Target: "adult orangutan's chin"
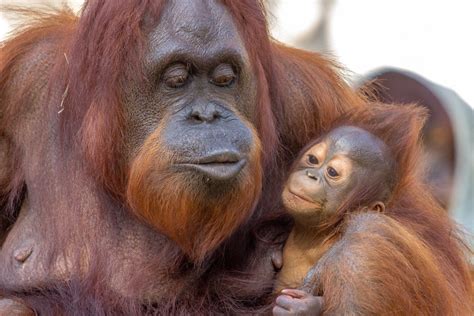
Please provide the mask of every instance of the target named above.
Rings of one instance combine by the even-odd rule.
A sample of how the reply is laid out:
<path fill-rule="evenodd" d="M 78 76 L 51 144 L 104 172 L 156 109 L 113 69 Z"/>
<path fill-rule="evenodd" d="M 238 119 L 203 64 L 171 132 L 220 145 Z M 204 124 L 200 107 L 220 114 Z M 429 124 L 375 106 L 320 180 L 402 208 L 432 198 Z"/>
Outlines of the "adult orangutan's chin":
<path fill-rule="evenodd" d="M 179 163 L 179 158 L 163 149 L 155 137 L 150 137 L 141 150 L 132 164 L 129 180 L 127 194 L 128 202 L 135 214 L 175 242 L 190 259 L 195 262 L 201 262 L 239 227 L 251 214 L 260 196 L 262 179 L 260 147 L 259 139 L 255 137 L 249 154 L 244 160 L 243 166 L 236 176 L 230 179 L 215 179 L 185 164 Z"/>

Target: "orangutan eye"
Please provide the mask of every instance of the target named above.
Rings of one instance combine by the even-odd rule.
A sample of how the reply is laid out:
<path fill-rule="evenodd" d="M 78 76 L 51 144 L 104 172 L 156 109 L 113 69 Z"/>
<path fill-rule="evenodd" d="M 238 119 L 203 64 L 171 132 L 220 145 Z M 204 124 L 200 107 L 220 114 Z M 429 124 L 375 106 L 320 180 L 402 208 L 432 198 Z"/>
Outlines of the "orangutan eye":
<path fill-rule="evenodd" d="M 165 72 L 163 76 L 163 80 L 166 86 L 170 88 L 179 88 L 185 85 L 188 80 L 189 76 L 189 66 L 185 64 L 179 63 L 178 63 L 169 67 Z"/>
<path fill-rule="evenodd" d="M 327 168 L 327 174 L 330 175 L 328 176 L 332 178 L 336 178 L 340 175 L 339 174 L 334 168 L 330 167 Z"/>
<path fill-rule="evenodd" d="M 315 165 L 319 164 L 319 159 L 318 161 L 317 157 L 311 154 L 309 154 L 308 157 L 308 162 L 311 164 Z"/>
<path fill-rule="evenodd" d="M 224 87 L 230 86 L 235 81 L 236 77 L 235 71 L 234 71 L 233 67 L 229 64 L 221 64 L 215 68 L 212 74 L 211 81 L 211 83 L 217 86 Z"/>

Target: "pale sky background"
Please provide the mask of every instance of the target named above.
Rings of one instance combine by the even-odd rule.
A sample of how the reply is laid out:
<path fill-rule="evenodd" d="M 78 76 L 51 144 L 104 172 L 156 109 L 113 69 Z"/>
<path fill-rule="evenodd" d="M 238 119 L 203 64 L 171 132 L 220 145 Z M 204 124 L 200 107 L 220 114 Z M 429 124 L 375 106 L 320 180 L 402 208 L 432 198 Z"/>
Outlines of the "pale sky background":
<path fill-rule="evenodd" d="M 392 66 L 411 70 L 433 81 L 453 89 L 472 106 L 474 105 L 474 0 L 336 0 L 333 9 L 328 31 L 331 52 L 344 66 L 355 74 L 362 74 L 383 66 Z M 292 44 L 304 33 L 317 23 L 321 9 L 319 0 L 272 0 L 280 4 L 273 13 L 270 22 L 274 36 L 281 41 Z M 31 4 L 48 0 L 0 0 L 2 4 L 20 3 Z M 0 16 L 0 39 L 10 30 L 8 23 Z M 81 0 L 68 1 L 77 9 L 81 7 Z"/>
<path fill-rule="evenodd" d="M 329 37 L 332 54 L 351 71 L 359 75 L 383 66 L 392 66 L 411 70 L 433 81 L 453 89 L 473 107 L 474 100 L 474 0 L 336 0 L 329 25 Z M 309 30 L 319 16 L 320 7 L 317 0 L 280 0 L 281 4 L 275 15 L 278 19 L 279 25 L 275 25 L 274 34 L 283 41 L 291 43 L 302 33 Z"/>

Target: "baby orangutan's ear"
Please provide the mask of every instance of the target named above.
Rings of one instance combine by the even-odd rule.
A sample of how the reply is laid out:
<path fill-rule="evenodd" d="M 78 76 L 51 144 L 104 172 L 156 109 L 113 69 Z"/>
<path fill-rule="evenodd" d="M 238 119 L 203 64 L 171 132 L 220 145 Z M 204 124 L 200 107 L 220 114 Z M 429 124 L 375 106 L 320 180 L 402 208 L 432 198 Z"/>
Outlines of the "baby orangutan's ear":
<path fill-rule="evenodd" d="M 384 213 L 385 211 L 385 204 L 383 202 L 377 201 L 373 203 L 372 203 L 370 207 L 369 208 L 370 210 L 375 212 Z"/>

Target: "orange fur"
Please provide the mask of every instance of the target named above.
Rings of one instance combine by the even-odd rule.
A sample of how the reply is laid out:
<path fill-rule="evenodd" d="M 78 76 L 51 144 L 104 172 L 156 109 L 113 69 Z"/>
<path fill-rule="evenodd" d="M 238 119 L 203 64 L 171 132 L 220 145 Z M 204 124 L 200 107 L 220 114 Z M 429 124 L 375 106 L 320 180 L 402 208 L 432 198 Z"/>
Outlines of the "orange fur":
<path fill-rule="evenodd" d="M 0 188 L 0 199 L 9 201 L 8 211 L 17 210 L 24 190 L 26 166 L 57 181 L 46 185 L 41 177 L 31 177 L 30 189 L 40 201 L 41 210 L 31 207 L 40 220 L 34 230 L 44 232 L 41 267 L 48 273 L 52 262 L 68 254 L 65 249 L 90 249 L 91 271 L 83 273 L 79 255 L 69 257 L 71 265 L 65 280 L 41 280 L 34 289 L 23 284 L 28 277 L 14 281 L 15 289 L 1 285 L 0 292 L 22 296 L 40 314 L 143 314 L 144 308 L 159 313 L 188 314 L 247 314 L 258 309 L 269 293 L 265 283 L 271 281 L 244 268 L 262 265 L 269 248 L 256 237 L 263 230 L 270 237 L 287 232 L 288 226 L 278 196 L 288 166 L 305 144 L 333 126 L 333 122 L 352 108 L 368 109 L 364 98 L 357 94 L 339 77 L 334 63 L 318 54 L 287 47 L 270 39 L 260 0 L 223 0 L 233 17 L 248 51 L 258 83 L 257 122 L 254 127 L 261 145 L 256 142 L 251 168 L 256 173 L 246 175 L 232 197 L 222 198 L 216 197 L 212 204 L 202 198 L 193 199 L 199 189 L 191 187 L 184 176 L 178 179 L 165 172 L 156 175 L 164 182 L 153 188 L 153 171 L 173 161 L 157 144 L 146 143 L 132 167 L 123 165 L 123 135 L 122 90 L 129 80 L 143 80 L 142 66 L 148 32 L 158 23 L 164 0 L 110 1 L 89 0 L 79 19 L 68 10 L 40 13 L 23 11 L 28 18 L 25 27 L 20 29 L 0 48 L 0 135 L 7 135 L 10 142 L 7 159 L 14 162 Z M 445 297 L 469 301 L 470 279 L 466 272 L 466 263 L 453 225 L 426 194 L 426 187 L 419 184 L 416 176 L 410 175 L 413 158 L 406 157 L 403 167 L 407 176 L 400 181 L 389 215 L 414 234 L 433 253 L 434 261 L 449 282 L 451 294 L 446 293 Z M 189 266 L 173 243 L 155 242 L 162 237 L 159 233 L 140 235 L 147 248 L 146 254 L 139 249 L 118 248 L 133 259 L 147 264 L 138 265 L 130 278 L 116 275 L 125 262 L 118 256 L 110 259 L 110 245 L 116 245 L 120 233 L 134 235 L 127 227 L 114 220 L 117 216 L 139 228 L 127 211 L 133 212 L 150 224 L 177 240 L 189 256 L 202 259 L 206 252 L 223 245 L 203 269 Z M 391 137 L 400 158 L 416 142 L 417 129 L 401 127 L 382 133 Z M 18 122 L 24 122 L 31 103 L 40 109 L 42 124 L 31 132 L 33 136 L 25 140 L 18 136 L 23 132 Z M 89 197 L 83 194 L 75 174 L 85 175 L 98 205 L 84 211 L 83 204 Z M 374 119 L 371 125 L 383 130 L 386 120 L 392 120 L 393 108 L 386 108 Z M 45 169 L 43 155 L 52 152 L 65 159 L 56 159 L 54 168 Z M 32 59 L 46 51 L 46 62 L 41 73 Z M 407 106 L 405 117 L 396 123 L 413 122 L 412 118 L 419 110 Z M 118 278 L 131 297 L 122 297 L 113 290 Z M 383 305 L 379 297 L 371 296 L 370 302 L 363 301 L 376 309 Z M 0 272 L 9 277 L 14 266 L 0 266 Z M 176 290 L 171 293 L 161 288 L 163 284 L 176 284 Z M 58 115 L 61 96 L 67 89 L 63 112 Z M 427 284 L 435 284 L 440 276 L 435 274 Z M 178 230 L 178 222 L 188 229 L 185 234 Z M 163 161 L 151 156 L 152 152 L 162 154 Z M 88 213 L 98 216 L 88 221 Z M 392 292 L 395 300 L 402 295 Z M 430 277 L 427 269 L 422 278 Z"/>
<path fill-rule="evenodd" d="M 260 196 L 262 184 L 261 147 L 259 139 L 254 129 L 248 124 L 253 133 L 254 144 L 250 154 L 249 165 L 235 183 L 231 193 L 218 194 L 219 184 L 211 188 L 212 192 L 200 181 L 193 181 L 192 175 L 174 172 L 173 167 L 174 160 L 163 147 L 160 141 L 161 137 L 161 128 L 157 129 L 145 142 L 131 168 L 128 189 L 128 200 L 134 213 L 178 244 L 183 251 L 195 262 L 201 262 L 240 226 L 244 224 L 252 213 Z M 200 186 L 192 185 L 197 182 Z"/>
<path fill-rule="evenodd" d="M 437 257 L 430 247 L 413 232 L 397 221 L 382 214 L 356 214 L 348 220 L 347 229 L 342 240 L 335 244 L 334 248 L 319 261 L 317 268 L 320 272 L 318 276 L 319 289 L 324 295 L 324 314 L 333 315 L 344 314 L 361 315 L 471 315 L 472 311 L 469 305 L 465 290 L 454 285 L 449 272 L 444 270 L 441 258 Z"/>
<path fill-rule="evenodd" d="M 360 208 L 369 205 L 381 185 L 377 183 L 365 183 L 354 190 L 334 215 L 329 217 L 313 228 L 310 238 L 324 242 L 312 246 L 317 249 L 329 249 L 316 265 L 314 276 L 310 277 L 306 286 L 317 292 L 322 291 L 326 303 L 324 309 L 327 314 L 410 315 L 472 315 L 472 306 L 469 302 L 473 294 L 472 283 L 466 256 L 469 252 L 455 224 L 432 196 L 428 187 L 424 182 L 419 165 L 421 161 L 420 134 L 427 111 L 415 105 L 398 105 L 372 104 L 368 109 L 349 112 L 333 123 L 330 129 L 344 125 L 358 126 L 377 136 L 388 145 L 396 162 L 393 191 L 386 204 L 385 214 L 360 214 Z M 319 141 L 315 139 L 308 148 Z"/>

